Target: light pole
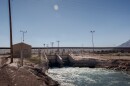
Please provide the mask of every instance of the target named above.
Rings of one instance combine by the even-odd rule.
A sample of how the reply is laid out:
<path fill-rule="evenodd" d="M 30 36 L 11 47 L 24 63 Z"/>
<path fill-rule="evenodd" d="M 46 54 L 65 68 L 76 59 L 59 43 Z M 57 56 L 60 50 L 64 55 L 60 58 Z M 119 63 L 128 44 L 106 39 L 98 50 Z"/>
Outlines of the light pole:
<path fill-rule="evenodd" d="M 21 66 L 23 66 L 23 55 L 24 53 L 22 43 L 21 45 Z M 24 31 L 20 30 L 21 33 L 22 31 L 23 37 L 23 44 L 24 42 L 24 34 L 28 32 L 26 31 Z"/>
<path fill-rule="evenodd" d="M 12 35 L 12 22 L 11 9 L 11 4 L 10 0 L 8 0 L 8 4 L 9 12 L 9 19 L 10 31 L 10 49 L 11 59 L 10 63 L 13 63 L 13 43 L 12 38 L 13 40 Z"/>
<path fill-rule="evenodd" d="M 23 43 L 24 41 L 24 34 L 28 32 L 26 31 L 24 31 L 20 30 L 21 33 L 22 31 L 23 37 Z"/>
<path fill-rule="evenodd" d="M 47 44 L 43 44 L 44 48 L 43 47 L 44 50 L 44 54 L 45 52 L 45 45 Z"/>
<path fill-rule="evenodd" d="M 57 41 L 58 45 L 58 49 L 57 50 L 59 55 L 59 45 L 60 41 Z"/>
<path fill-rule="evenodd" d="M 92 35 L 92 40 L 93 52 L 94 54 L 94 45 L 93 34 L 95 31 L 93 30 L 94 31 L 90 31 Z"/>
<path fill-rule="evenodd" d="M 81 48 L 82 46 L 81 52 L 83 58 L 83 54 L 84 48 L 83 50 L 84 45 L 82 44 Z"/>
<path fill-rule="evenodd" d="M 52 49 L 51 53 L 53 53 L 53 48 L 54 42 L 51 42 Z"/>
<path fill-rule="evenodd" d="M 51 45 L 53 49 L 54 42 L 51 42 Z"/>
<path fill-rule="evenodd" d="M 44 49 L 46 44 L 42 44 L 44 45 Z"/>
<path fill-rule="evenodd" d="M 48 53 L 48 49 L 49 45 L 47 44 L 46 43 L 47 51 L 47 55 Z"/>

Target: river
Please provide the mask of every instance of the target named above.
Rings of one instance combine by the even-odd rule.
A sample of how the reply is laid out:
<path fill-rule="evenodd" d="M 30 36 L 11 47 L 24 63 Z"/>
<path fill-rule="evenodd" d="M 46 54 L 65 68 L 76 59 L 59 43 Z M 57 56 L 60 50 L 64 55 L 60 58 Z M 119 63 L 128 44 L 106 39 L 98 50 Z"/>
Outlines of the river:
<path fill-rule="evenodd" d="M 130 86 L 130 75 L 127 74 L 122 72 L 118 72 L 113 70 L 109 70 L 100 68 L 80 68 L 76 67 L 78 68 L 59 68 L 49 69 L 48 73 L 50 77 L 51 77 L 55 80 L 59 82 L 61 85 L 62 86 Z"/>

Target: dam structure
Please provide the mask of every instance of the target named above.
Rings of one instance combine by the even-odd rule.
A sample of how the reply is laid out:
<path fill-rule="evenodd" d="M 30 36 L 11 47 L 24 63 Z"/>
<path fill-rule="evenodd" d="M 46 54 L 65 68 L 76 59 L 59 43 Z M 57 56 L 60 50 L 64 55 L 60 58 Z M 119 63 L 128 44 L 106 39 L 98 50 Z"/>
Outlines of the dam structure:
<path fill-rule="evenodd" d="M 61 48 L 61 46 L 58 52 L 58 49 L 55 48 L 51 49 L 53 48 L 47 49 L 48 48 L 44 49 L 41 49 L 42 52 L 44 52 L 44 54 L 48 61 L 47 60 L 48 67 L 52 68 L 53 67 L 60 67 L 58 68 L 65 67 L 81 67 L 98 68 L 103 68 L 114 69 L 112 68 L 119 70 L 125 70 L 129 69 L 127 65 L 127 63 L 129 63 L 129 58 L 130 60 L 129 56 L 120 56 L 120 55 L 118 56 L 119 53 L 124 54 L 126 53 L 127 55 L 129 52 L 130 48 L 116 48 L 116 50 L 111 48 L 98 48 L 98 51 L 96 51 L 96 48 L 94 52 L 90 51 L 89 49 L 73 48 L 74 49 L 66 48 Z M 33 49 L 33 51 L 34 53 L 40 49 Z M 122 64 L 126 64 L 126 65 L 122 65 Z M 120 52 L 123 51 L 125 52 Z M 118 55 L 113 55 L 116 54 Z M 100 53 L 99 51 L 100 49 Z"/>
<path fill-rule="evenodd" d="M 48 63 L 49 67 L 69 67 L 73 66 L 74 61 L 73 57 L 69 54 L 65 54 L 67 55 L 63 54 L 65 55 L 58 54 L 55 54 L 51 55 L 53 54 L 49 55 L 45 54 L 48 60 Z"/>
<path fill-rule="evenodd" d="M 37 56 L 40 52 L 44 58 L 44 60 L 45 58 L 48 66 L 49 64 L 49 67 L 89 67 L 91 68 L 100 67 L 104 68 L 108 67 L 112 67 L 117 66 L 122 64 L 118 64 L 121 62 L 117 62 L 120 61 L 122 62 L 121 58 L 122 59 L 129 59 L 130 59 L 130 58 L 127 58 L 130 56 L 120 56 L 120 55 L 127 54 L 129 55 L 130 51 L 130 48 L 128 47 L 93 47 L 95 48 L 91 47 L 32 47 L 31 49 L 31 53 L 32 55 L 36 55 Z M 6 47 L 2 47 L 0 48 L 1 54 L 2 55 L 10 55 L 10 48 Z M 118 60 L 119 61 L 116 61 L 114 60 Z M 93 51 L 94 48 L 94 53 Z M 123 62 L 125 62 L 124 60 L 123 61 Z M 113 65 L 115 66 L 110 66 Z M 115 54 L 117 55 L 114 55 Z"/>

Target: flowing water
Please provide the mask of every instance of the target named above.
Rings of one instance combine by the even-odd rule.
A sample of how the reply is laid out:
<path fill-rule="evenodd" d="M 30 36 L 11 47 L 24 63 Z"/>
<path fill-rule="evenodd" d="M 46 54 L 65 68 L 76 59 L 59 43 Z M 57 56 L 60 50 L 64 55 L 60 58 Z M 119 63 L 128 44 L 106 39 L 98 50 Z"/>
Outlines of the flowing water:
<path fill-rule="evenodd" d="M 49 76 L 51 76 L 54 80 L 58 81 L 61 85 L 62 86 L 130 86 L 130 75 L 127 74 L 122 72 L 119 72 L 111 70 L 104 69 L 98 68 L 90 69 L 92 68 L 56 68 L 52 69 L 49 69 Z"/>

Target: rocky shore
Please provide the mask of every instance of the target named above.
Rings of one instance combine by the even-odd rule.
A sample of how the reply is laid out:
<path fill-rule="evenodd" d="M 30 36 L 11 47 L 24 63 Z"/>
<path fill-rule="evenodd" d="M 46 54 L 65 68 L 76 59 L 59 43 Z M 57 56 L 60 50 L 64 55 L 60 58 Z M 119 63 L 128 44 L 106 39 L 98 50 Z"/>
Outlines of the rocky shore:
<path fill-rule="evenodd" d="M 39 68 L 27 65 L 21 66 L 23 67 L 18 67 L 16 63 L 9 64 L 7 58 L 1 58 L 0 61 L 1 65 L 0 66 L 0 86 L 59 86 L 59 83 L 58 82 L 53 80 L 51 77 L 47 76 L 45 72 L 44 72 L 40 69 Z"/>
<path fill-rule="evenodd" d="M 100 65 L 99 63 L 99 67 L 103 67 L 109 69 L 117 70 L 122 71 L 128 71 L 129 73 L 130 69 L 130 60 L 119 59 L 117 60 L 113 59 L 115 60 L 110 60 L 106 61 L 106 63 Z"/>

